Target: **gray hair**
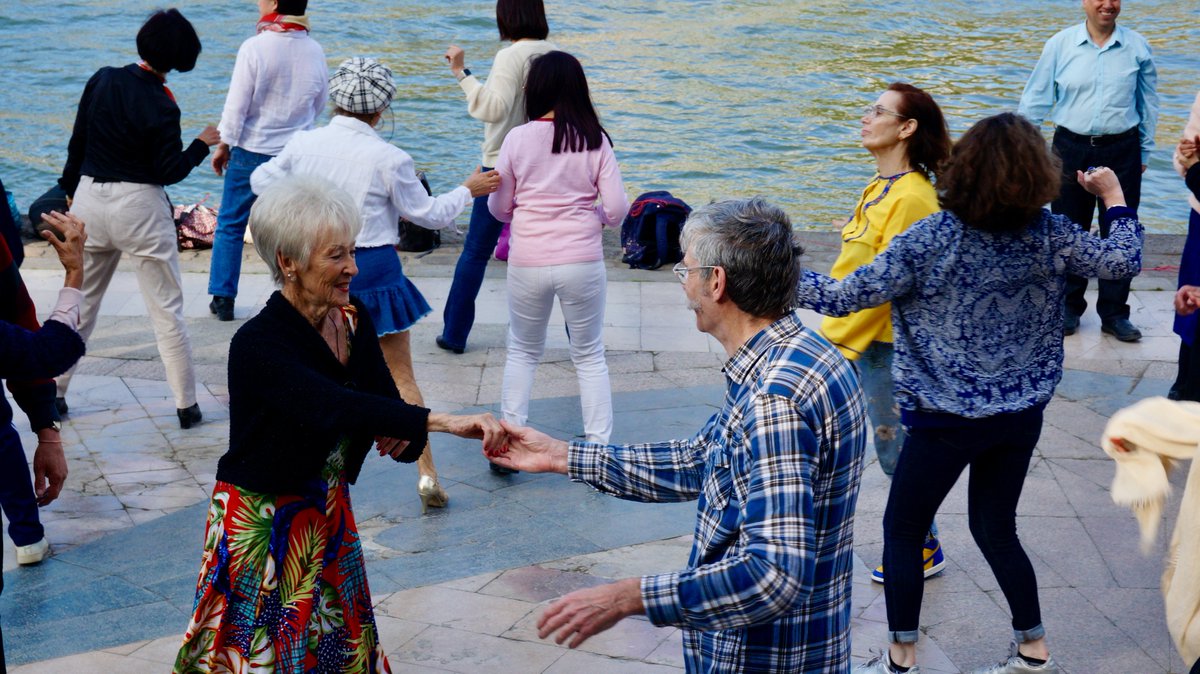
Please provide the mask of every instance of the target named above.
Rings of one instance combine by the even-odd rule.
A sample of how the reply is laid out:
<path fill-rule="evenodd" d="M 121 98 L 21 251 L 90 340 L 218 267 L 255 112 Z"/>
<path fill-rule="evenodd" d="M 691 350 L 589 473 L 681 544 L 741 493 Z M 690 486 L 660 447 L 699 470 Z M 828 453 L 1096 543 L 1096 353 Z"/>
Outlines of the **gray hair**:
<path fill-rule="evenodd" d="M 289 175 L 267 188 L 257 199 L 251 209 L 248 223 L 256 250 L 270 270 L 276 285 L 282 285 L 283 277 L 277 258 L 278 252 L 302 265 L 306 266 L 317 241 L 331 233 L 351 239 L 356 238 L 361 228 L 359 211 L 349 194 L 326 179 L 309 175 Z"/>
<path fill-rule="evenodd" d="M 795 241 L 790 220 L 785 212 L 762 197 L 717 201 L 696 209 L 689 216 L 681 233 L 680 241 L 682 250 L 690 253 L 695 265 L 721 267 L 725 272 L 729 296 L 739 309 L 755 317 L 777 319 L 793 309 L 801 268 L 799 257 L 804 251 Z M 711 270 L 701 269 L 702 278 L 710 278 Z"/>

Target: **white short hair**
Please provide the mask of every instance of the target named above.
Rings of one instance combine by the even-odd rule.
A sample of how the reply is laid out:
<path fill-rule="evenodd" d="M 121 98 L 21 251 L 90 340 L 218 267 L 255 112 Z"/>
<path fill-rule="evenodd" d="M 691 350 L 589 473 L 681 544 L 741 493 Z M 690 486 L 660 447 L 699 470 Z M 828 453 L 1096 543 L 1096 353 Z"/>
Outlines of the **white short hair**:
<path fill-rule="evenodd" d="M 306 266 L 317 241 L 331 233 L 352 239 L 356 238 L 361 228 L 360 213 L 349 194 L 326 179 L 309 175 L 290 175 L 276 182 L 259 195 L 250 212 L 249 225 L 256 251 L 270 269 L 276 285 L 282 285 L 283 277 L 277 259 L 279 253 L 298 262 L 302 266 Z"/>

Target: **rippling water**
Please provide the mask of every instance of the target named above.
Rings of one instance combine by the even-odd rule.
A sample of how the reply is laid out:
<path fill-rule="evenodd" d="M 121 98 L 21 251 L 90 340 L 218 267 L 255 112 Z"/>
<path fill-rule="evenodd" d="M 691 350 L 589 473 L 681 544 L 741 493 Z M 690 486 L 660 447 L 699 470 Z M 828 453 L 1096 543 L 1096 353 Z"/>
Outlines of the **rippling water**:
<path fill-rule="evenodd" d="M 996 2 L 893 0 L 887 3 L 827 0 L 547 0 L 552 40 L 583 60 L 602 119 L 612 134 L 630 195 L 665 188 L 694 204 L 721 197 L 763 194 L 787 207 L 798 227 L 819 226 L 847 213 L 874 169 L 869 155 L 858 146 L 859 111 L 891 80 L 907 80 L 931 91 L 945 110 L 955 136 L 980 117 L 1015 108 L 1026 77 L 1050 34 L 1083 18 L 1076 0 L 1012 0 Z M 410 153 L 440 192 L 462 181 L 478 160 L 482 126 L 466 115 L 464 98 L 441 58 L 449 42 L 465 47 L 469 66 L 484 77 L 498 43 L 492 2 L 456 0 L 440 3 L 411 0 L 311 0 L 313 35 L 322 43 L 332 67 L 349 55 L 373 55 L 392 67 L 399 87 L 392 120 L 385 119 L 381 132 Z M 87 79 L 99 67 L 136 61 L 134 35 L 147 14 L 161 3 L 138 0 L 8 0 L 0 8 L 0 174 L 23 208 L 50 185 L 60 172 L 78 98 Z M 1200 80 L 1195 4 L 1176 0 L 1126 2 L 1121 22 L 1146 36 L 1155 50 L 1162 103 L 1156 150 L 1144 179 L 1142 216 L 1152 231 L 1183 232 L 1187 217 L 1184 187 L 1169 162 Z M 205 46 L 195 72 L 170 76 L 188 135 L 218 120 L 238 44 L 253 32 L 256 4 L 250 0 L 190 0 L 185 7 Z M 205 164 L 168 192 L 179 203 L 220 198 L 221 182 Z"/>

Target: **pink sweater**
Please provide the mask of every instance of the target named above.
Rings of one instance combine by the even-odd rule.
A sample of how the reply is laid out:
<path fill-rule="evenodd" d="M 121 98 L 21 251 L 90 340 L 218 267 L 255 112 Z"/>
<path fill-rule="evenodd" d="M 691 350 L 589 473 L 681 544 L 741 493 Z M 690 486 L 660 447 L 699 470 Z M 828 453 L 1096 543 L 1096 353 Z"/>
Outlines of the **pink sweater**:
<path fill-rule="evenodd" d="M 599 148 L 592 151 L 552 153 L 553 122 L 537 120 L 512 129 L 504 139 L 496 166 L 501 178 L 500 188 L 489 197 L 488 205 L 492 215 L 502 222 L 511 222 L 510 265 L 528 267 L 595 261 L 603 259 L 601 233 L 603 226 L 617 226 L 627 213 L 629 206 L 618 164 L 606 137 Z"/>

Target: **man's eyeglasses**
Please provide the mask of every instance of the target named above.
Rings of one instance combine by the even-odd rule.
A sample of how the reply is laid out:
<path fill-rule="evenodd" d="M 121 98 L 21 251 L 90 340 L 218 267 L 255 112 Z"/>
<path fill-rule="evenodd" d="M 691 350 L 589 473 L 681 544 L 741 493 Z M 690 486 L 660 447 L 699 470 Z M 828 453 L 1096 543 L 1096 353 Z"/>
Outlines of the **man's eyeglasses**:
<path fill-rule="evenodd" d="M 676 275 L 682 285 L 686 283 L 689 271 L 700 269 L 713 269 L 717 267 L 712 265 L 688 267 L 684 266 L 683 262 L 679 262 L 672 268 L 672 272 Z"/>
<path fill-rule="evenodd" d="M 881 115 L 888 115 L 896 117 L 900 119 L 907 119 L 907 117 L 895 111 L 889 110 L 879 105 L 870 105 L 864 108 L 863 112 L 864 118 L 873 119 Z"/>

